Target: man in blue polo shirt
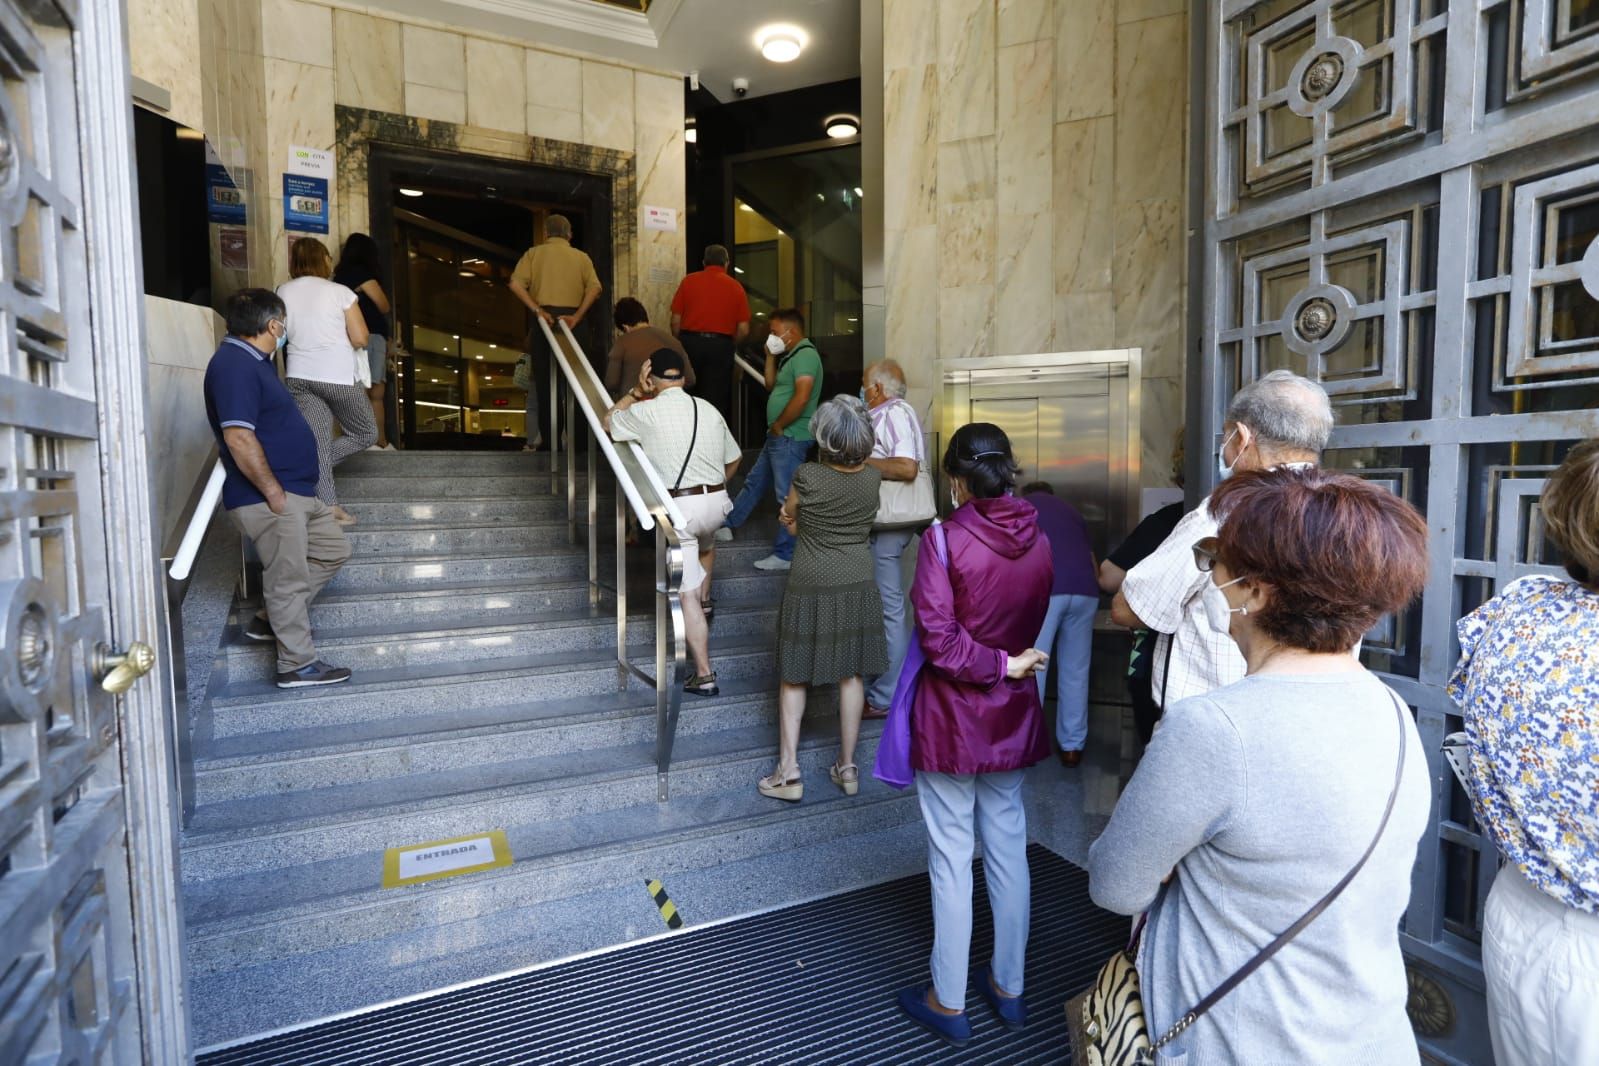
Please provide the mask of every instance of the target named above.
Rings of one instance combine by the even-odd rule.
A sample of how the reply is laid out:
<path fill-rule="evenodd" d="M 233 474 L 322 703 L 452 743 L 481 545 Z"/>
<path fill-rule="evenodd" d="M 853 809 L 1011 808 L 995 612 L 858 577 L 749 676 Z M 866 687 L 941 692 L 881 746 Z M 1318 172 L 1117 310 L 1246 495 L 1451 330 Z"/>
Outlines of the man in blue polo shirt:
<path fill-rule="evenodd" d="M 276 685 L 281 688 L 334 684 L 349 680 L 352 671 L 319 661 L 313 645 L 308 613 L 309 604 L 349 557 L 351 548 L 330 507 L 315 498 L 319 470 L 316 439 L 275 369 L 271 357 L 285 345 L 287 312 L 281 299 L 272 291 L 251 288 L 237 291 L 226 304 L 227 335 L 208 365 L 205 378 L 206 415 L 217 440 L 226 474 L 222 503 L 243 534 L 251 540 L 264 566 L 264 609 L 243 628 L 246 638 L 277 643 Z"/>

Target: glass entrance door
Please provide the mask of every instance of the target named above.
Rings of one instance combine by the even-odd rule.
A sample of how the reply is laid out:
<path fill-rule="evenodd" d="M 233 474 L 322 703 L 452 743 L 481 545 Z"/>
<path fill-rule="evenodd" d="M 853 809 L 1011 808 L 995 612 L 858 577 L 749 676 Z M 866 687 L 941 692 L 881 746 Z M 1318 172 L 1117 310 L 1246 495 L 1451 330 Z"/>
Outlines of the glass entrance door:
<path fill-rule="evenodd" d="M 402 249 L 401 333 L 406 339 L 405 351 L 398 356 L 398 407 L 406 447 L 440 449 L 522 447 L 526 439 L 526 393 L 514 386 L 512 375 L 526 336 L 526 312 L 507 286 L 519 252 L 405 223 L 400 229 L 398 246 Z"/>

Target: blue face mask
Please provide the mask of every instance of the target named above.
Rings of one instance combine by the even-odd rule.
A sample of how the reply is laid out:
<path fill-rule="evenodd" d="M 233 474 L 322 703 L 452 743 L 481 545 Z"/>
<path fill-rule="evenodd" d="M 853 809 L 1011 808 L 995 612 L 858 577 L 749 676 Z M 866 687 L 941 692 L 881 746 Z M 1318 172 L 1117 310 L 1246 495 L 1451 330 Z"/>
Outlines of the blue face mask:
<path fill-rule="evenodd" d="M 863 386 L 859 391 L 859 397 L 863 404 L 869 404 L 867 397 L 866 389 Z"/>
<path fill-rule="evenodd" d="M 1225 449 L 1237 433 L 1236 429 L 1225 438 L 1218 455 L 1218 471 L 1220 480 L 1225 481 L 1233 475 L 1236 462 L 1229 464 L 1225 459 Z"/>
<path fill-rule="evenodd" d="M 275 341 L 275 350 L 281 352 L 286 346 L 286 326 L 284 333 L 276 336 Z"/>

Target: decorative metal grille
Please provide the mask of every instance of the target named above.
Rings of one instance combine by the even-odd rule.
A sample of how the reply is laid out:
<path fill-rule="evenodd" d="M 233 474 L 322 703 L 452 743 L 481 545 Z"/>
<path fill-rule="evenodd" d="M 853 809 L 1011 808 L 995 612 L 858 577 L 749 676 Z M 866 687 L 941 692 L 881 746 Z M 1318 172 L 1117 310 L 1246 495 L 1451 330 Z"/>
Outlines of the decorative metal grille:
<path fill-rule="evenodd" d="M 1226 401 L 1238 386 L 1282 365 L 1320 379 L 1334 399 L 1338 422 L 1326 462 L 1386 485 L 1423 509 L 1431 530 L 1431 574 L 1420 605 L 1370 634 L 1363 655 L 1413 707 L 1434 772 L 1434 819 L 1419 855 L 1404 936 L 1407 953 L 1462 988 L 1481 987 L 1478 945 L 1482 906 L 1499 863 L 1438 753 L 1441 738 L 1460 723 L 1443 688 L 1458 657 L 1454 623 L 1512 579 L 1552 567 L 1535 503 L 1545 478 L 1573 441 L 1599 434 L 1599 79 L 1599 0 L 1486 0 L 1462 5 L 1428 0 L 1225 0 L 1205 7 L 1205 64 L 1196 92 L 1206 109 L 1202 295 L 1195 310 L 1204 332 L 1193 371 L 1206 393 L 1205 434 L 1215 447 Z M 1440 1035 L 1465 1062 L 1483 1054 L 1455 1029 Z M 1480 1007 L 1455 1013 L 1460 1028 L 1483 1016 Z"/>
<path fill-rule="evenodd" d="M 74 43 L 69 14 L 37 3 L 0 2 L 0 628 L 0 1062 L 105 1062 L 131 994 L 125 854 L 114 704 L 93 680 L 95 650 L 106 634 L 96 407 L 85 289 L 86 257 L 80 212 L 80 168 Z"/>

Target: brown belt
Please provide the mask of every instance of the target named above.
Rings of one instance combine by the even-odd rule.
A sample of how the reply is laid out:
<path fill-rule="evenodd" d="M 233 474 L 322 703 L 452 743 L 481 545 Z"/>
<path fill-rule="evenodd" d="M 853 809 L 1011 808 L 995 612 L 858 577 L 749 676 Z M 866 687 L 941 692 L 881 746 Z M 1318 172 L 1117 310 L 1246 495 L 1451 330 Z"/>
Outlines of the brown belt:
<path fill-rule="evenodd" d="M 670 495 L 675 498 L 699 495 L 706 495 L 726 490 L 725 482 L 712 485 L 708 485 L 669 490 Z"/>

